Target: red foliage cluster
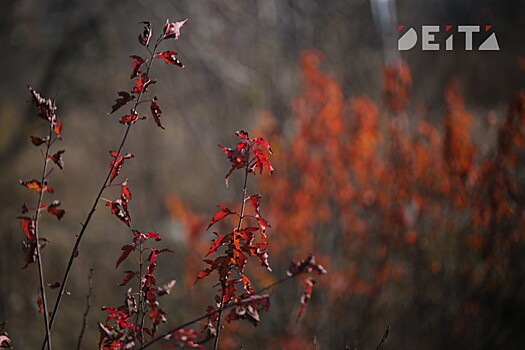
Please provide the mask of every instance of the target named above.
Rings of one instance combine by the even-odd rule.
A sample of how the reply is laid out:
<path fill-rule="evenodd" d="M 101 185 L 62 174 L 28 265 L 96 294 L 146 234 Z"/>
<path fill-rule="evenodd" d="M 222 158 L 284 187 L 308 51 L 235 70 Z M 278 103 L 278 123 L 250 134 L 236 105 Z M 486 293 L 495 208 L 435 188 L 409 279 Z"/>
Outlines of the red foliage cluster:
<path fill-rule="evenodd" d="M 124 271 L 124 277 L 118 285 L 126 286 L 133 280 L 138 280 L 138 290 L 134 293 L 132 288 L 128 289 L 124 302 L 120 307 L 102 307 L 108 314 L 105 323 L 99 323 L 100 334 L 99 349 L 132 349 L 137 342 L 144 345 L 146 336 L 154 339 L 160 324 L 166 321 L 166 312 L 160 308 L 158 298 L 169 293 L 175 283 L 174 279 L 161 286 L 157 286 L 157 280 L 154 274 L 157 264 L 157 256 L 162 253 L 173 251 L 166 248 L 158 249 L 144 246 L 149 240 L 162 241 L 159 234 L 152 232 L 142 232 L 131 226 L 131 218 L 128 206 L 132 196 L 127 179 L 121 184 L 121 189 L 119 198 L 115 200 L 105 200 L 112 213 L 128 227 L 132 235 L 132 242 L 121 247 L 122 253 L 116 263 L 116 269 L 134 252 L 138 257 L 139 269 Z M 135 86 L 130 93 L 124 91 L 118 92 L 119 96 L 112 108 L 111 114 L 131 101 L 136 101 L 135 107 L 131 109 L 130 114 L 122 117 L 120 122 L 129 126 L 137 121 L 146 117 L 139 117 L 136 109 L 141 102 L 141 98 L 147 91 L 147 87 L 157 81 L 149 79 L 150 63 L 156 58 L 165 58 L 163 54 L 157 54 L 157 47 L 164 40 L 171 38 L 178 39 L 180 29 L 186 21 L 174 23 L 166 23 L 167 28 L 176 28 L 176 35 L 171 33 L 172 29 L 165 28 L 155 43 L 153 50 L 149 48 L 152 31 L 150 22 L 144 22 L 144 33 L 139 36 L 139 42 L 149 50 L 151 56 L 148 60 L 136 55 L 129 56 L 133 59 L 133 68 L 130 78 L 135 80 Z M 125 161 L 134 157 L 131 153 L 123 155 L 120 150 L 109 152 L 113 159 L 109 165 L 110 171 L 106 186 L 110 186 L 114 179 L 118 177 Z M 153 119 L 160 128 L 164 129 L 160 121 L 161 111 L 155 95 L 150 101 L 150 109 Z M 172 338 L 179 344 L 192 345 L 191 337 L 185 337 L 184 342 L 180 336 Z M 145 71 L 141 70 L 144 64 L 148 61 Z"/>

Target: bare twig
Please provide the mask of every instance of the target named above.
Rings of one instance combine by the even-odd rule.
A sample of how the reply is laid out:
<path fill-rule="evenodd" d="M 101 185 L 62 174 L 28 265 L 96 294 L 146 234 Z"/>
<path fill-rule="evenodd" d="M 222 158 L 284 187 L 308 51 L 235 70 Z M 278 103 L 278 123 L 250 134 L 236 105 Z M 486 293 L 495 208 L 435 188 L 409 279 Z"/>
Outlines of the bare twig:
<path fill-rule="evenodd" d="M 77 344 L 77 350 L 80 350 L 83 337 L 87 326 L 88 316 L 91 304 L 91 298 L 93 287 L 92 278 L 94 269 L 92 268 L 91 267 L 89 272 L 88 279 L 88 292 L 86 296 L 86 308 L 83 315 L 83 321 Z"/>
<path fill-rule="evenodd" d="M 386 340 L 388 337 L 390 328 L 389 325 L 388 325 L 385 331 L 381 341 L 376 348 L 376 350 L 379 350 L 382 345 Z"/>

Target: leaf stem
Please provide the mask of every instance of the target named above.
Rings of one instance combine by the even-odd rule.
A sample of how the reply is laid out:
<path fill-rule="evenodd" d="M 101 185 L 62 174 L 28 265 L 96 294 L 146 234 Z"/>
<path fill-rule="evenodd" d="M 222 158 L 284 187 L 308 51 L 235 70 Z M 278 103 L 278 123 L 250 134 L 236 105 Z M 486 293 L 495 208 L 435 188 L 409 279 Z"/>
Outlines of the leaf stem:
<path fill-rule="evenodd" d="M 218 313 L 216 331 L 216 336 L 214 342 L 214 350 L 217 350 L 218 348 L 219 341 L 221 329 L 221 319 L 222 313 L 224 306 L 224 298 L 226 290 L 226 282 L 229 276 L 226 276 L 226 281 L 221 282 L 221 302 L 219 306 Z M 242 192 L 243 194 L 241 208 L 238 225 L 236 231 L 234 234 L 234 238 L 235 240 L 235 235 L 241 228 L 244 216 L 245 211 L 247 188 L 249 171 L 248 164 L 245 167 L 245 172 L 243 188 Z"/>
<path fill-rule="evenodd" d="M 140 315 L 144 316 L 145 312 L 145 303 L 143 289 L 143 241 L 140 237 L 139 256 L 139 298 L 137 308 L 136 319 L 135 324 L 138 325 L 139 340 L 142 345 L 144 341 L 143 332 L 143 319 Z M 140 325 L 139 323 L 140 320 Z"/>
<path fill-rule="evenodd" d="M 44 320 L 45 324 L 46 338 L 50 340 L 51 328 L 49 318 L 47 300 L 45 289 L 45 283 L 43 267 L 41 255 L 39 231 L 39 226 L 38 228 L 40 213 L 40 208 L 43 201 L 45 183 L 47 182 L 47 170 L 49 153 L 51 145 L 51 140 L 53 136 L 53 127 L 51 121 L 49 121 L 49 135 L 46 144 L 46 148 L 44 157 L 44 161 L 41 179 L 41 187 L 35 211 L 34 224 L 34 231 L 37 256 L 37 261 L 39 273 L 39 278 L 40 290 L 44 312 Z M 51 339 L 47 344 L 47 349 L 52 350 Z"/>

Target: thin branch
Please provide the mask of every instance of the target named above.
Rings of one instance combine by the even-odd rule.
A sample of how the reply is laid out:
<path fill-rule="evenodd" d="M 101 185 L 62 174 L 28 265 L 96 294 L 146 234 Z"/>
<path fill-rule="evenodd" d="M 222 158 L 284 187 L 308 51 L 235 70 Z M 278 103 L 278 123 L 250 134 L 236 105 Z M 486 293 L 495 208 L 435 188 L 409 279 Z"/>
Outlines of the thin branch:
<path fill-rule="evenodd" d="M 60 305 L 64 294 L 66 285 L 69 278 L 74 260 L 78 256 L 80 243 L 90 222 L 102 195 L 109 183 L 111 176 L 111 174 L 118 162 L 113 162 L 113 166 L 109 170 L 102 185 L 82 226 L 80 231 L 77 236 L 75 243 L 70 255 L 63 277 L 61 285 L 55 304 L 49 325 L 50 330 L 52 329 Z M 153 63 L 156 51 L 158 46 L 162 40 L 162 35 L 156 42 L 147 65 L 145 76 L 148 76 Z M 120 155 L 128 137 L 132 124 L 128 124 L 117 151 L 115 158 L 116 160 Z M 137 99 L 133 108 L 134 111 L 140 103 L 144 90 L 141 90 L 138 95 Z M 40 350 L 44 350 L 45 346 L 48 342 L 49 337 L 46 334 L 46 336 Z"/>
<path fill-rule="evenodd" d="M 217 323 L 216 330 L 216 334 L 214 342 L 214 350 L 217 350 L 218 348 L 219 341 L 221 329 L 221 319 L 222 313 L 224 306 L 224 298 L 226 290 L 226 284 L 224 281 L 221 285 L 221 300 L 218 311 Z M 241 228 L 244 216 L 246 200 L 247 188 L 248 179 L 249 171 L 248 165 L 246 165 L 245 170 L 244 182 L 243 187 L 242 193 L 243 193 L 241 208 L 241 212 L 239 218 L 238 226 L 236 231 L 238 232 Z"/>
<path fill-rule="evenodd" d="M 388 337 L 390 328 L 389 325 L 388 325 L 385 331 L 381 341 L 376 348 L 376 350 L 380 350 L 380 348 L 384 342 L 385 342 Z"/>
<path fill-rule="evenodd" d="M 38 266 L 40 290 L 43 306 L 46 338 L 50 339 L 51 331 L 48 310 L 47 299 L 45 289 L 45 283 L 43 267 L 41 255 L 39 231 L 38 227 L 40 214 L 40 207 L 43 202 L 44 190 L 44 185 L 47 181 L 48 158 L 51 145 L 51 140 L 53 136 L 53 127 L 51 121 L 49 123 L 49 135 L 47 140 L 41 179 L 41 185 L 42 187 L 40 191 L 35 211 L 34 222 L 34 231 Z M 52 345 L 50 340 L 47 344 L 47 349 L 52 350 Z"/>
<path fill-rule="evenodd" d="M 138 328 L 140 336 L 139 340 L 142 344 L 144 343 L 143 330 L 145 310 L 145 299 L 143 293 L 143 281 L 142 283 L 143 277 L 143 241 L 141 237 L 140 241 L 139 254 L 139 298 L 137 308 L 136 319 L 135 324 L 140 326 Z M 140 316 L 142 312 L 142 318 Z M 138 323 L 140 319 L 140 324 Z"/>
<path fill-rule="evenodd" d="M 93 287 L 92 278 L 94 269 L 92 268 L 91 267 L 89 272 L 88 279 L 88 293 L 86 297 L 86 307 L 85 311 L 83 315 L 83 321 L 81 330 L 78 339 L 77 346 L 77 350 L 80 350 L 83 337 L 87 326 L 88 316 L 91 304 L 91 298 Z"/>

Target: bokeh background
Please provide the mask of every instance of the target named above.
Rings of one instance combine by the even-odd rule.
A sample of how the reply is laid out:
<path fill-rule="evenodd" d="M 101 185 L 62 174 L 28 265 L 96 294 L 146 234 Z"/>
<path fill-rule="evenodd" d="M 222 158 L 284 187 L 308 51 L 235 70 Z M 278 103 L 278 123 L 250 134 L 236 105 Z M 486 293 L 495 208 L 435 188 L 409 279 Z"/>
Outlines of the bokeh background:
<path fill-rule="evenodd" d="M 319 278 L 311 303 L 300 323 L 295 322 L 303 286 L 293 283 L 274 289 L 271 308 L 259 326 L 228 324 L 220 344 L 229 349 L 317 349 L 375 348 L 388 324 L 391 330 L 384 349 L 478 349 L 519 348 L 525 345 L 524 242 L 525 238 L 524 95 L 517 95 L 524 82 L 525 55 L 522 1 L 363 0 L 299 1 L 158 1 L 3 0 L 0 5 L 0 63 L 3 68 L 0 89 L 0 314 L 17 349 L 35 349 L 44 333 L 37 303 L 38 285 L 36 264 L 23 270 L 22 234 L 17 217 L 24 202 L 34 207 L 36 197 L 17 183 L 38 176 L 42 157 L 30 143 L 27 135 L 41 133 L 43 126 L 29 101 L 26 84 L 57 100 L 63 125 L 65 170 L 51 173 L 51 182 L 67 213 L 60 222 L 44 216 L 41 233 L 51 242 L 43 252 L 47 282 L 59 281 L 75 238 L 107 171 L 110 149 L 116 148 L 124 130 L 117 117 L 107 115 L 118 91 L 130 89 L 131 54 L 146 54 L 137 41 L 143 19 L 151 22 L 157 34 L 165 22 L 189 18 L 180 39 L 165 46 L 178 52 L 185 69 L 158 64 L 151 75 L 159 81 L 152 88 L 163 111 L 164 131 L 148 120 L 133 127 L 126 149 L 136 157 L 125 164 L 121 177 L 129 179 L 134 198 L 130 205 L 135 226 L 157 232 L 175 253 L 159 257 L 159 281 L 178 280 L 171 294 L 161 301 L 171 326 L 202 314 L 212 301 L 211 283 L 192 284 L 212 235 L 204 229 L 217 204 L 236 204 L 242 179 L 234 176 L 228 189 L 223 179 L 230 166 L 216 144 L 233 145 L 235 130 L 244 129 L 269 139 L 275 148 L 273 178 L 253 177 L 250 189 L 264 194 L 263 210 L 273 225 L 269 233 L 272 275 L 255 268 L 249 272 L 258 287 L 282 277 L 291 259 L 302 259 L 312 250 L 330 273 Z M 55 349 L 74 348 L 82 322 L 89 268 L 94 268 L 92 305 L 84 348 L 94 348 L 98 338 L 97 321 L 103 321 L 102 305 L 119 305 L 126 290 L 117 286 L 123 269 L 113 268 L 121 246 L 129 241 L 129 234 L 101 203 L 84 239 L 54 331 Z M 398 24 L 416 27 L 423 24 L 454 25 L 460 24 L 493 25 L 502 51 L 494 52 L 464 51 L 463 37 L 455 36 L 455 51 L 422 52 L 419 48 L 400 54 L 396 49 Z M 54 301 L 54 290 L 47 291 Z"/>

